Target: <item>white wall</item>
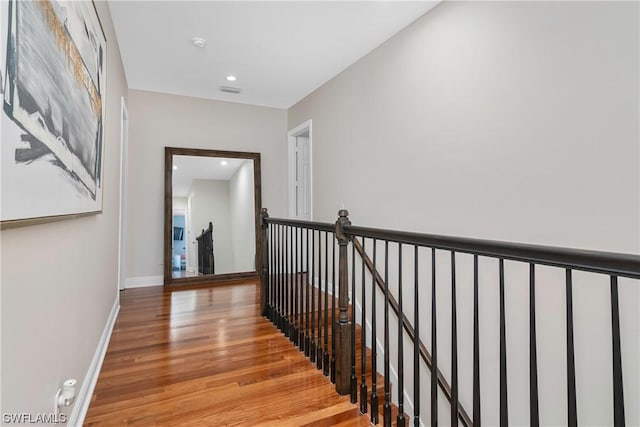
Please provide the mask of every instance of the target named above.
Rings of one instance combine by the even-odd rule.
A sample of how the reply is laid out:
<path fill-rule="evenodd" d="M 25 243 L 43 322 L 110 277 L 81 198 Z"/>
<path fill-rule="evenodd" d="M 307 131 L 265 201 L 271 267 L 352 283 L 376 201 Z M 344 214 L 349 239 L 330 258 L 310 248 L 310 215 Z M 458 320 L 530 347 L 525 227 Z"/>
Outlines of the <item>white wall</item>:
<path fill-rule="evenodd" d="M 312 118 L 314 145 L 314 219 L 332 222 L 344 203 L 354 224 L 445 234 L 640 254 L 639 45 L 639 3 L 545 2 L 444 2 L 294 106 L 288 112 L 289 129 Z M 581 424 L 611 425 L 611 362 L 607 280 L 577 278 L 574 292 L 578 381 L 578 414 Z M 544 271 L 538 296 L 540 345 L 542 422 L 547 425 L 566 423 L 563 273 Z M 528 423 L 526 359 L 528 353 L 526 275 L 514 267 L 509 272 L 507 323 L 509 347 L 510 422 L 515 425 Z M 640 424 L 637 402 L 640 398 L 638 337 L 640 300 L 638 284 L 626 282 L 620 286 L 627 424 Z M 497 395 L 497 291 L 494 265 L 488 263 L 482 276 L 483 396 Z M 460 260 L 460 354 L 470 355 L 469 259 Z M 448 373 L 448 259 L 443 255 L 438 275 L 443 297 L 438 311 L 442 368 Z M 470 411 L 470 357 L 460 359 L 463 404 Z M 487 396 L 482 404 L 485 424 L 497 424 L 496 400 Z M 425 342 L 429 344 L 428 325 L 425 321 Z"/>
<path fill-rule="evenodd" d="M 1 260 L 2 388 L 2 413 L 52 413 L 55 392 L 66 378 L 78 378 L 78 391 L 82 386 L 109 315 L 117 299 L 120 130 L 120 98 L 125 95 L 127 86 L 109 10 L 107 3 L 98 1 L 96 5 L 107 38 L 107 80 L 104 167 L 104 188 L 103 213 L 78 219 L 0 231 Z M 68 415 L 72 407 L 65 410 Z"/>
<path fill-rule="evenodd" d="M 229 182 L 229 204 L 231 224 L 231 234 L 233 237 L 233 249 L 234 271 L 239 272 L 253 271 L 256 270 L 255 261 L 255 217 L 253 161 L 247 159 L 238 169 Z"/>
<path fill-rule="evenodd" d="M 193 221 L 192 231 L 189 236 L 189 244 L 193 245 L 194 252 L 197 257 L 197 243 L 196 239 L 208 226 L 209 222 L 213 222 L 213 231 L 215 266 L 215 274 L 234 273 L 233 245 L 230 211 L 229 181 L 203 180 L 193 180 L 188 196 L 191 208 L 191 217 Z"/>
<path fill-rule="evenodd" d="M 187 197 L 173 197 L 173 201 L 172 206 L 173 210 L 186 210 L 188 205 L 187 202 Z"/>
<path fill-rule="evenodd" d="M 263 205 L 269 208 L 271 215 L 281 217 L 286 215 L 286 181 L 286 116 L 285 110 L 140 91 L 130 89 L 128 100 L 130 118 L 129 153 L 129 171 L 127 217 L 128 228 L 126 273 L 128 277 L 162 276 L 163 249 L 164 146 L 258 152 L 262 153 L 262 185 Z"/>

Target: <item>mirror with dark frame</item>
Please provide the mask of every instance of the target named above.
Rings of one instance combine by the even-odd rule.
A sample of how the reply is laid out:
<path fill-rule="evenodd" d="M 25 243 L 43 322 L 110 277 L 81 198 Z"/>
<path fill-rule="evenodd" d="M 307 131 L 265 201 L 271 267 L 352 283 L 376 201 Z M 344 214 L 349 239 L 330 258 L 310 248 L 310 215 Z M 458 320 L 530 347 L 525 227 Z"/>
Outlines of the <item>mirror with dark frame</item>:
<path fill-rule="evenodd" d="M 260 241 L 261 174 L 259 153 L 165 147 L 164 259 L 164 285 L 203 284 L 226 280 L 258 278 L 257 268 L 260 264 Z"/>

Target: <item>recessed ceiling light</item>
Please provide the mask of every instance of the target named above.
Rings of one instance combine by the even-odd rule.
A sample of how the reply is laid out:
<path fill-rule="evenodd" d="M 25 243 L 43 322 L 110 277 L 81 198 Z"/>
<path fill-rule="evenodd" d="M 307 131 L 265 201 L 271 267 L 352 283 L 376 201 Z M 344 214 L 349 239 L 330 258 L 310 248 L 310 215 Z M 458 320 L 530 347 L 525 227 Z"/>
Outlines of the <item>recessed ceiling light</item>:
<path fill-rule="evenodd" d="M 192 44 L 197 47 L 199 48 L 203 48 L 205 47 L 207 42 L 206 41 L 205 39 L 199 37 L 195 37 L 191 39 Z"/>
<path fill-rule="evenodd" d="M 177 170 L 178 168 L 178 166 L 177 165 L 173 165 L 173 170 Z"/>
<path fill-rule="evenodd" d="M 226 166 L 227 165 L 227 161 L 223 160 L 222 160 L 220 164 L 223 166 Z"/>
<path fill-rule="evenodd" d="M 232 75 L 228 75 L 226 78 L 227 81 L 235 81 L 237 80 L 236 76 Z"/>

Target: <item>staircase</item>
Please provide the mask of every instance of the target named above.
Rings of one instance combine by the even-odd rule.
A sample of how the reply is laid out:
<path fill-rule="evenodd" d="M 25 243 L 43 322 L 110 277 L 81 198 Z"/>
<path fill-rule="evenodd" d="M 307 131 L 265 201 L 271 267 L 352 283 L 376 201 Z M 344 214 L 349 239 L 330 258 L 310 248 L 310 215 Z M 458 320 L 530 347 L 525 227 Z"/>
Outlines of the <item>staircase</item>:
<path fill-rule="evenodd" d="M 288 317 L 277 311 L 271 311 L 267 316 L 294 345 L 309 358 L 309 362 L 335 384 L 336 365 L 334 350 L 334 334 L 332 325 L 339 314 L 338 306 L 338 299 L 327 292 L 314 288 L 310 294 L 312 298 L 316 301 L 314 311 L 308 310 L 298 314 L 294 322 L 293 313 Z M 355 375 L 365 386 L 358 389 L 360 400 L 360 413 L 369 413 L 375 425 L 381 417 L 383 408 L 382 403 L 385 393 L 385 385 L 384 376 L 377 372 L 374 379 L 372 367 L 372 352 L 370 348 L 362 345 L 362 327 L 356 323 L 355 330 Z M 307 283 L 308 274 L 304 272 L 295 274 L 271 275 L 269 280 L 291 283 Z M 314 326 L 312 335 L 310 326 L 306 332 L 296 325 L 303 325 L 307 313 Z M 397 425 L 396 421 L 398 413 L 397 405 L 390 404 L 392 425 Z M 291 306 L 304 304 L 304 300 L 296 296 Z M 350 318 L 353 314 L 353 307 L 350 303 L 347 308 L 347 313 Z M 317 308 L 317 301 L 321 301 L 322 305 L 327 304 L 327 310 Z M 374 402 L 378 402 L 378 411 L 373 410 Z M 365 366 L 364 376 L 362 367 Z M 365 400 L 361 397 L 366 395 Z M 363 356 L 365 361 L 363 366 Z"/>
<path fill-rule="evenodd" d="M 511 279 L 513 270 L 528 270 L 527 290 L 529 318 L 529 421 L 531 426 L 540 426 L 540 404 L 538 350 L 536 295 L 537 274 L 547 279 L 550 268 L 563 273 L 564 307 L 566 315 L 562 326 L 566 332 L 566 425 L 578 425 L 573 301 L 574 277 L 583 280 L 606 278 L 610 289 L 611 345 L 613 386 L 611 396 L 614 426 L 625 426 L 623 367 L 622 363 L 618 281 L 631 279 L 636 287 L 640 278 L 640 256 L 423 234 L 352 226 L 346 210 L 341 210 L 335 224 L 270 218 L 263 208 L 262 225 L 262 312 L 334 383 L 338 394 L 350 395 L 352 404 L 358 403 L 362 413 L 368 413 L 373 424 L 405 426 L 409 422 L 418 425 L 449 423 L 453 426 L 481 426 L 483 418 L 502 427 L 509 424 L 509 396 L 507 376 L 507 338 L 506 287 L 523 287 Z M 497 285 L 496 311 L 499 318 L 497 368 L 494 375 L 499 376 L 499 392 L 491 396 L 481 395 L 481 329 L 480 302 L 484 296 L 487 276 Z M 462 355 L 459 351 L 459 322 L 469 311 L 459 312 L 457 301 L 472 298 L 472 350 Z M 458 358 L 472 357 L 471 397 L 463 403 Z M 482 415 L 482 402 L 487 400 L 499 405 L 499 415 Z M 438 349 L 438 340 L 444 331 L 450 348 Z M 442 353 L 447 356 L 445 371 L 440 368 Z M 392 390 L 392 374 L 397 377 L 396 394 Z M 442 395 L 446 400 L 447 412 L 440 410 Z M 442 305 L 449 316 L 443 328 Z M 421 334 L 420 327 L 429 326 L 431 334 Z M 423 343 L 422 336 L 429 336 L 430 343 Z"/>

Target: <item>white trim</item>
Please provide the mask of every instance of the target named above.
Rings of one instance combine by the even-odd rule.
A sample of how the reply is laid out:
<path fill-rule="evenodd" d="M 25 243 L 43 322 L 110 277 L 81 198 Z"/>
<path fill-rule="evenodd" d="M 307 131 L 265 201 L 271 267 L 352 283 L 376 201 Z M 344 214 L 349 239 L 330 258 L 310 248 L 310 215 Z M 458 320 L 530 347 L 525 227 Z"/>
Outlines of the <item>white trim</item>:
<path fill-rule="evenodd" d="M 125 284 L 125 289 L 135 288 L 155 286 L 163 286 L 163 276 L 146 276 L 144 277 L 135 277 L 127 278 Z"/>
<path fill-rule="evenodd" d="M 312 125 L 312 120 L 310 119 L 288 131 L 287 145 L 288 173 L 287 181 L 288 189 L 288 212 L 290 218 L 295 218 L 295 207 L 293 195 L 295 190 L 294 186 L 295 166 L 295 149 L 296 137 L 308 130 L 309 136 L 309 164 L 310 216 L 309 221 L 313 220 L 313 148 Z"/>
<path fill-rule="evenodd" d="M 124 271 L 125 263 L 125 228 L 126 214 L 125 216 L 126 202 L 127 162 L 128 142 L 128 111 L 124 97 L 121 97 L 121 129 L 120 166 L 120 181 L 119 185 L 120 195 L 119 221 L 118 236 L 118 289 L 125 289 Z"/>
<path fill-rule="evenodd" d="M 74 408 L 69 416 L 68 423 L 69 426 L 79 426 L 83 424 L 98 378 L 106 353 L 113 329 L 120 309 L 119 296 L 117 296 L 109 315 L 92 360 L 78 393 Z"/>

